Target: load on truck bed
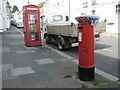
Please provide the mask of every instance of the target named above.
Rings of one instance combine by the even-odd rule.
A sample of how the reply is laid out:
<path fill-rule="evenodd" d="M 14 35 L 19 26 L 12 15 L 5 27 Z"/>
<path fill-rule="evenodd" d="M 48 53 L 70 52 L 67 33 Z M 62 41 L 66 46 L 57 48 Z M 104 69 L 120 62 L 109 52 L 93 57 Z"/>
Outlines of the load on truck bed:
<path fill-rule="evenodd" d="M 78 25 L 70 22 L 53 22 L 55 23 L 48 24 L 47 27 L 47 33 L 56 35 L 60 35 L 72 37 L 77 37 L 77 31 L 78 33 L 77 29 Z M 97 35 L 103 32 L 103 30 L 104 32 L 106 27 L 105 22 L 98 22 L 97 26 L 95 27 L 94 28 L 94 34 Z"/>
<path fill-rule="evenodd" d="M 48 34 L 59 35 L 71 37 L 77 37 L 77 23 L 76 25 L 70 22 L 64 21 L 65 22 L 61 22 L 57 21 L 59 22 L 54 22 L 50 24 L 47 25 L 47 32 Z"/>
<path fill-rule="evenodd" d="M 53 15 L 53 17 L 52 15 L 53 19 L 47 18 L 46 29 L 46 33 L 44 35 L 45 39 L 46 37 L 46 42 L 49 44 L 53 42 L 56 43 L 57 43 L 58 47 L 60 50 L 64 50 L 70 48 L 71 48 L 71 44 L 73 43 L 77 43 L 78 41 L 78 23 L 74 23 L 69 21 L 67 17 L 65 15 L 66 19 L 67 20 L 63 20 L 62 15 Z M 94 32 L 95 38 L 100 38 L 100 33 L 101 33 L 106 30 L 106 22 L 104 21 L 100 21 L 102 22 L 98 22 L 97 26 L 94 28 Z"/>

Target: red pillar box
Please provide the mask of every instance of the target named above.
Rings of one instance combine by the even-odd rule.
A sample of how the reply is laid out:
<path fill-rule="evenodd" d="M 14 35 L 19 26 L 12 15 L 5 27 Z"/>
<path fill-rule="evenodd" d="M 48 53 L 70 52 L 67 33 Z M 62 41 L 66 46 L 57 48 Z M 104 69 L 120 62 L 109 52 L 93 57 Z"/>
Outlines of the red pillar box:
<path fill-rule="evenodd" d="M 42 45 L 41 35 L 40 26 L 40 8 L 38 6 L 32 5 L 27 5 L 23 7 L 23 15 L 24 29 L 24 33 L 25 45 L 28 46 L 35 46 Z"/>
<path fill-rule="evenodd" d="M 97 23 L 99 18 L 98 16 L 88 15 L 83 15 L 79 17 L 76 17 L 76 19 L 79 23 L 78 28 L 78 35 L 79 33 L 78 37 L 79 47 L 78 45 L 79 51 L 79 58 L 78 73 L 78 78 L 83 81 L 89 81 L 93 79 L 94 79 L 94 67 L 95 69 L 94 60 L 94 27 Z"/>

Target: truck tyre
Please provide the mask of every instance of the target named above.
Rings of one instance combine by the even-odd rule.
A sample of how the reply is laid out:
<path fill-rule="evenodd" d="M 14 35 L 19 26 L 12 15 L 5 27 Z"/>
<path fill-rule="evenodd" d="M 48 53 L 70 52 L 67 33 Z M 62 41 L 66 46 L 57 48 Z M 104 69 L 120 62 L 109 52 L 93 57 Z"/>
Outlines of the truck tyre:
<path fill-rule="evenodd" d="M 47 44 L 51 44 L 51 39 L 49 35 L 46 35 L 46 42 Z"/>
<path fill-rule="evenodd" d="M 57 44 L 60 51 L 61 49 L 61 51 L 65 50 L 65 41 L 63 37 L 59 36 L 57 40 Z"/>

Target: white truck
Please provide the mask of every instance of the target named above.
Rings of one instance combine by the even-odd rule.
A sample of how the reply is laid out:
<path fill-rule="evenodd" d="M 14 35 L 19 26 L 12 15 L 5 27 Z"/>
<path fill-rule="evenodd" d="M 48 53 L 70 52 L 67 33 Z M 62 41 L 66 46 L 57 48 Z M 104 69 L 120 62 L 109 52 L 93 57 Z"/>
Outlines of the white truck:
<path fill-rule="evenodd" d="M 46 17 L 46 23 L 44 25 L 44 29 L 43 27 L 44 32 L 45 30 L 44 37 L 46 40 L 47 44 L 51 44 L 52 42 L 57 44 L 59 49 L 61 50 L 65 50 L 72 47 L 72 43 L 77 43 L 78 41 L 78 24 L 77 22 L 75 23 L 69 21 L 69 17 L 67 15 L 63 14 L 51 14 L 44 17 L 45 19 Z M 99 21 L 97 25 L 94 29 L 94 32 L 95 38 L 100 38 L 100 33 L 101 33 L 106 30 L 106 22 L 104 21 L 100 22 Z"/>

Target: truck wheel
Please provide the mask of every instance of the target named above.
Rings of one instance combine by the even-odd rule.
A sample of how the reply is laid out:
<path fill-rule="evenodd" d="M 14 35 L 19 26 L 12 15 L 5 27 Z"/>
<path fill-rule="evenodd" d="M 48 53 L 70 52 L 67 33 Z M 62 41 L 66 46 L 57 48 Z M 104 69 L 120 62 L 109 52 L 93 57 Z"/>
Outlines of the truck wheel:
<path fill-rule="evenodd" d="M 46 35 L 46 42 L 47 44 L 51 44 L 51 39 L 49 35 Z"/>
<path fill-rule="evenodd" d="M 63 38 L 62 37 L 58 37 L 57 44 L 58 44 L 58 48 L 62 51 L 65 50 L 65 45 L 64 47 L 65 43 L 65 42 Z"/>

